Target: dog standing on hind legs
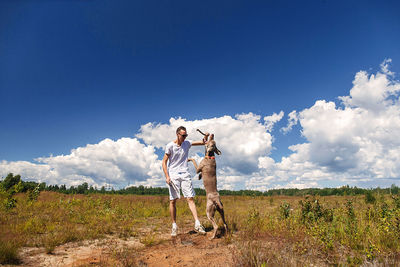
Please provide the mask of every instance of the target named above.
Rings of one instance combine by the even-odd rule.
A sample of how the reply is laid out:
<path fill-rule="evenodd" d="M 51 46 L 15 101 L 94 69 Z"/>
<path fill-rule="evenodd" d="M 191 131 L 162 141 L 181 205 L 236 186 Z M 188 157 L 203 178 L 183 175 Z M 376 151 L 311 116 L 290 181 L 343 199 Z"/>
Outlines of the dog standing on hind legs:
<path fill-rule="evenodd" d="M 199 179 L 203 179 L 203 183 L 206 191 L 206 196 L 207 202 L 206 213 L 208 218 L 211 222 L 213 226 L 213 233 L 210 239 L 215 239 L 218 227 L 214 217 L 216 210 L 220 213 L 222 220 L 224 224 L 225 232 L 228 232 L 228 227 L 225 220 L 223 207 L 217 188 L 216 167 L 215 154 L 220 155 L 221 153 L 216 146 L 216 142 L 214 140 L 214 136 L 212 133 L 208 142 L 208 135 L 203 134 L 200 130 L 197 131 L 204 135 L 207 142 L 205 145 L 205 156 L 198 166 L 196 162 L 193 158 L 188 159 L 194 164 L 197 173 L 199 173 Z"/>

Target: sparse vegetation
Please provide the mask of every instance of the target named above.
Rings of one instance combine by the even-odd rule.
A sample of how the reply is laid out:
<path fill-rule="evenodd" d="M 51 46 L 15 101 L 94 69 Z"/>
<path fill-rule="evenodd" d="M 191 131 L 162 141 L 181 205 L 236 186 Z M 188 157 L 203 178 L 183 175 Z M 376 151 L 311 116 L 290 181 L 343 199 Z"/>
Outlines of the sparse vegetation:
<path fill-rule="evenodd" d="M 367 195 L 327 196 L 223 196 L 225 212 L 230 231 L 224 237 L 224 245 L 232 247 L 234 265 L 241 266 L 297 265 L 347 265 L 356 266 L 369 263 L 377 265 L 389 265 L 395 263 L 400 256 L 400 196 L 374 192 L 374 201 L 367 200 Z M 53 192 L 40 191 L 38 185 L 23 192 L 21 181 L 17 181 L 5 189 L 3 184 L 1 188 L 0 201 L 4 203 L 9 200 L 10 194 L 15 201 L 12 209 L 3 204 L 0 209 L 0 264 L 19 263 L 18 249 L 24 246 L 43 247 L 47 253 L 52 253 L 57 246 L 72 241 L 100 238 L 110 235 L 123 239 L 135 238 L 147 247 L 154 246 L 162 242 L 160 236 L 170 231 L 170 222 L 167 196 L 83 194 L 64 194 Z M 192 223 L 192 217 L 185 201 L 178 201 L 178 225 Z M 196 201 L 198 210 L 205 226 L 209 226 L 204 213 L 206 202 L 204 196 L 197 196 Z M 130 251 L 118 249 L 112 256 L 131 265 Z M 140 251 L 135 251 L 136 259 L 139 259 Z"/>

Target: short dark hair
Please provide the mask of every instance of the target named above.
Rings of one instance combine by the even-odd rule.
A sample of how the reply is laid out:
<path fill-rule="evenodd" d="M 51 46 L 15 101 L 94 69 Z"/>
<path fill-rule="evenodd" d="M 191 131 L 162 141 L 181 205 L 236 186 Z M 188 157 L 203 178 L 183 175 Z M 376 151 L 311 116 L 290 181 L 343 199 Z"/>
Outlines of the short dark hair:
<path fill-rule="evenodd" d="M 179 126 L 176 131 L 177 134 L 182 130 L 186 131 L 186 128 L 183 126 Z"/>

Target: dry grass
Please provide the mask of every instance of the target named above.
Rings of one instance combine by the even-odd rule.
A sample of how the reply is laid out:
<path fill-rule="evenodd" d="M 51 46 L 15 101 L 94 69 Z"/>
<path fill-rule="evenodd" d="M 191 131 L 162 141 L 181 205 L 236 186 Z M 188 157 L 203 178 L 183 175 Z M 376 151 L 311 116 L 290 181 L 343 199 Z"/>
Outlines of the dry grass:
<path fill-rule="evenodd" d="M 277 266 L 330 265 L 334 264 L 355 266 L 368 263 L 383 265 L 396 262 L 400 254 L 400 210 L 395 201 L 388 196 L 377 196 L 376 204 L 366 204 L 364 197 L 324 197 L 317 200 L 283 196 L 271 197 L 222 196 L 226 216 L 231 231 L 223 237 L 226 245 L 233 246 L 232 252 L 235 266 Z M 161 243 L 160 234 L 170 232 L 169 204 L 167 196 L 75 195 L 66 195 L 50 192 L 42 192 L 37 201 L 29 201 L 27 194 L 16 194 L 17 206 L 12 210 L 0 209 L 0 263 L 19 263 L 17 248 L 24 246 L 44 247 L 49 254 L 59 245 L 72 241 L 100 238 L 111 234 L 123 239 L 135 237 L 148 247 Z M 119 266 L 131 266 L 137 264 L 137 251 L 118 249 L 101 261 L 104 267 L 110 261 L 118 261 Z M 184 200 L 177 202 L 178 225 L 192 224 L 192 216 Z M 204 213 L 206 201 L 202 195 L 196 198 L 197 208 L 205 226 L 209 226 Z M 222 223 L 217 214 L 220 225 Z"/>
<path fill-rule="evenodd" d="M 17 251 L 18 253 L 18 245 L 12 242 L 4 242 L 3 240 L 1 241 L 0 242 L 0 263 L 5 264 L 19 264 L 20 262 L 20 260 Z"/>

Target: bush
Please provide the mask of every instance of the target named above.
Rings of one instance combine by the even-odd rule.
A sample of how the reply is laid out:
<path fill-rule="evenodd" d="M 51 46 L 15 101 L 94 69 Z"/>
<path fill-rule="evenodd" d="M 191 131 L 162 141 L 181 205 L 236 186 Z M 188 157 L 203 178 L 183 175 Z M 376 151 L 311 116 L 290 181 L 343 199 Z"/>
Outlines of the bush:
<path fill-rule="evenodd" d="M 400 197 L 398 196 L 396 196 L 392 195 L 393 202 L 394 206 L 394 209 L 400 210 Z"/>
<path fill-rule="evenodd" d="M 318 199 L 309 200 L 308 198 L 303 202 L 302 200 L 299 202 L 301 207 L 301 218 L 303 223 L 308 222 L 313 222 L 317 221 L 321 218 L 322 218 L 327 222 L 332 222 L 333 220 L 333 210 L 328 208 L 324 208 L 320 203 Z"/>
<path fill-rule="evenodd" d="M 6 177 L 6 179 L 0 183 L 0 194 L 1 198 L 5 197 L 5 198 L 2 203 L 5 209 L 8 210 L 12 209 L 17 206 L 16 205 L 17 200 L 12 196 L 17 193 L 22 191 L 23 187 L 22 182 L 19 175 L 15 176 L 11 173 Z"/>
<path fill-rule="evenodd" d="M 365 202 L 368 204 L 374 204 L 376 203 L 376 199 L 372 192 L 373 191 L 368 190 L 367 192 L 366 190 L 365 197 Z"/>
<path fill-rule="evenodd" d="M 32 190 L 28 190 L 28 197 L 29 201 L 36 201 L 38 197 L 40 194 L 39 185 L 38 185 Z"/>
<path fill-rule="evenodd" d="M 12 198 L 11 196 L 9 197 L 8 198 L 4 200 L 3 204 L 6 210 L 9 210 L 14 208 L 15 206 L 16 208 L 16 204 L 17 200 L 14 198 Z"/>
<path fill-rule="evenodd" d="M 288 218 L 290 216 L 290 212 L 291 208 L 289 203 L 285 202 L 281 204 L 279 208 L 281 218 L 284 219 Z"/>
<path fill-rule="evenodd" d="M 347 200 L 346 205 L 347 210 L 347 214 L 349 221 L 353 222 L 354 220 L 355 222 L 356 216 L 354 211 L 353 202 L 352 200 L 351 200 Z"/>
<path fill-rule="evenodd" d="M 318 199 L 309 200 L 308 198 L 303 202 L 302 200 L 299 202 L 301 206 L 301 217 L 303 222 L 310 221 L 316 221 L 323 216 L 323 208 L 320 204 Z"/>

